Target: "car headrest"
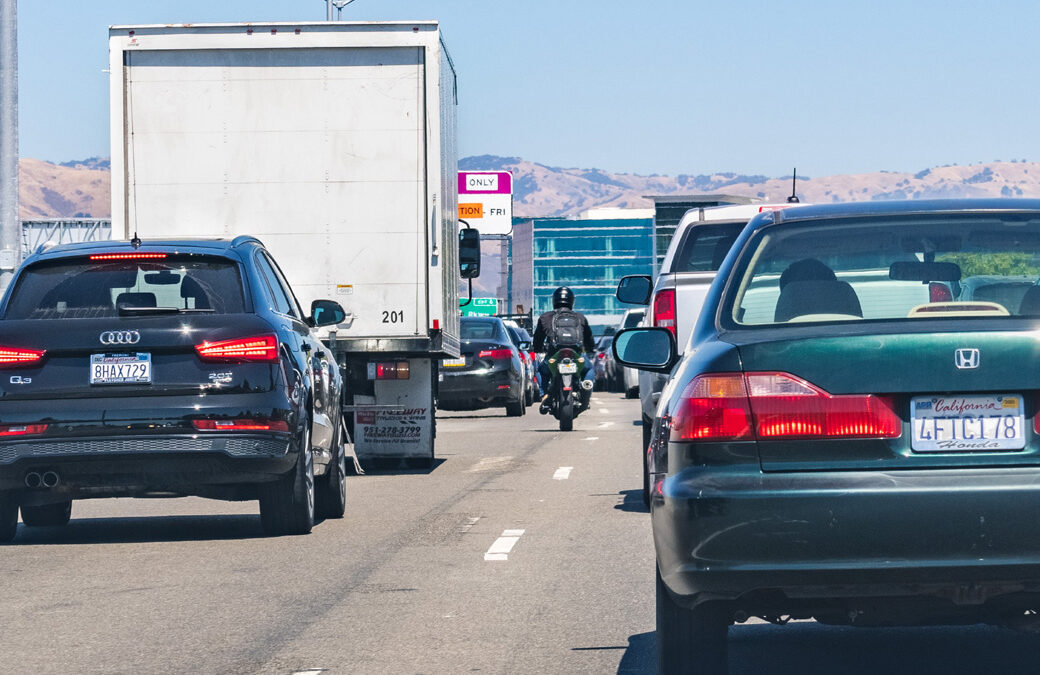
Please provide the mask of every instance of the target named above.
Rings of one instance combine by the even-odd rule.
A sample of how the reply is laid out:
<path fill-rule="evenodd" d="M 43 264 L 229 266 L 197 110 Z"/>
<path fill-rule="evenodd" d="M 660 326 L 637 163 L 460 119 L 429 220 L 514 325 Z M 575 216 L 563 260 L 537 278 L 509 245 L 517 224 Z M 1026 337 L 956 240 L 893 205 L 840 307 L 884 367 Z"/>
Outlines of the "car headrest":
<path fill-rule="evenodd" d="M 862 317 L 862 309 L 858 298 L 851 285 L 843 281 L 834 280 L 832 281 L 792 281 L 782 288 L 775 310 L 774 318 L 775 322 L 786 322 L 796 317 L 812 314 L 842 314 Z"/>
<path fill-rule="evenodd" d="M 127 307 L 157 307 L 157 300 L 155 294 L 148 292 L 125 292 L 119 294 L 116 298 L 116 308 Z"/>

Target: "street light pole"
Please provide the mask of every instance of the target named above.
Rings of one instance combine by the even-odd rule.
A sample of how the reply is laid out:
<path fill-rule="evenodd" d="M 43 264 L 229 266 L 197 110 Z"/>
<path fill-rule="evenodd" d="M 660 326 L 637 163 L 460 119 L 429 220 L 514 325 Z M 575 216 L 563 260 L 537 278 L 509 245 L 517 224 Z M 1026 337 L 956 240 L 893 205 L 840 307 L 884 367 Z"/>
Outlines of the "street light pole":
<path fill-rule="evenodd" d="M 20 258 L 21 246 L 21 226 L 18 207 L 18 175 L 17 94 L 18 90 L 17 73 L 17 0 L 0 0 L 0 292 L 8 286 Z"/>
<path fill-rule="evenodd" d="M 333 7 L 335 7 L 337 11 L 337 15 L 336 20 L 341 20 L 342 8 L 354 0 L 325 0 L 327 5 L 327 21 L 333 21 Z"/>

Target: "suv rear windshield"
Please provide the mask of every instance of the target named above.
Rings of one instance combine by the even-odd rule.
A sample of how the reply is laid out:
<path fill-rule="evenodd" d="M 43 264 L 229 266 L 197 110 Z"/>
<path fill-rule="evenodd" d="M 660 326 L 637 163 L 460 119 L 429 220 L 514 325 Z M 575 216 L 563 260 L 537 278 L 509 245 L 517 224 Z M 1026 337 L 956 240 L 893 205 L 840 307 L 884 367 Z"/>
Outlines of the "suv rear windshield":
<path fill-rule="evenodd" d="M 688 228 L 678 247 L 670 273 L 687 272 L 709 272 L 718 271 L 730 248 L 747 223 L 742 221 L 738 222 L 711 224 L 696 224 Z"/>
<path fill-rule="evenodd" d="M 22 272 L 12 293 L 5 315 L 6 319 L 98 318 L 119 316 L 120 309 L 141 308 L 166 308 L 220 314 L 240 313 L 244 311 L 244 298 L 238 264 L 231 260 L 212 256 L 171 255 L 164 259 L 92 261 L 82 257 L 37 263 Z"/>
<path fill-rule="evenodd" d="M 748 247 L 750 263 L 737 267 L 731 314 L 734 324 L 747 326 L 807 322 L 976 318 L 1040 317 L 1040 215 L 996 214 L 967 216 L 954 215 L 892 219 L 850 219 L 810 224 L 788 223 L 762 229 Z"/>

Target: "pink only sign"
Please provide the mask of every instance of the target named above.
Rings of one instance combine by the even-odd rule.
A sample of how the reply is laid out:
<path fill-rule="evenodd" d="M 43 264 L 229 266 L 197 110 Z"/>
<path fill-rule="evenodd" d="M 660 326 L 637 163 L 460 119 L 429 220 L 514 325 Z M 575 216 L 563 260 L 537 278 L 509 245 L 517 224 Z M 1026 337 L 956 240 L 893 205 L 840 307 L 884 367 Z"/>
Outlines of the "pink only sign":
<path fill-rule="evenodd" d="M 512 177 L 509 171 L 494 171 L 492 172 L 458 172 L 458 191 L 459 195 L 470 194 L 512 194 Z"/>

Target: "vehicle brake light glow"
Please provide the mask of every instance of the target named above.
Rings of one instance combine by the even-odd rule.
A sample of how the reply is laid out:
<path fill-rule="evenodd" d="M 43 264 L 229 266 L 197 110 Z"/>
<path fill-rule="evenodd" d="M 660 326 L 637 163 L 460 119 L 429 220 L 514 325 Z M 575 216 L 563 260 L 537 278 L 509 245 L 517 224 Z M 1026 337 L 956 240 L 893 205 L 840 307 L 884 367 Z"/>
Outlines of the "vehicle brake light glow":
<path fill-rule="evenodd" d="M 44 433 L 49 426 L 46 424 L 30 424 L 28 425 L 0 425 L 0 437 L 22 436 L 29 435 L 38 435 Z"/>
<path fill-rule="evenodd" d="M 5 367 L 13 367 L 33 365 L 41 360 L 46 352 L 43 350 L 36 350 L 3 346 L 5 347 L 0 347 L 0 368 Z"/>
<path fill-rule="evenodd" d="M 679 440 L 715 439 L 726 440 L 821 438 L 898 438 L 902 432 L 902 419 L 894 412 L 892 398 L 875 395 L 833 395 L 796 376 L 780 372 L 753 372 L 745 374 L 733 373 L 699 375 L 685 389 L 682 402 L 673 417 L 672 428 L 677 430 Z"/>
<path fill-rule="evenodd" d="M 675 289 L 664 289 L 657 292 L 654 297 L 652 310 L 653 314 L 653 325 L 657 327 L 661 327 L 669 329 L 673 335 L 677 337 L 675 297 Z"/>
<path fill-rule="evenodd" d="M 250 361 L 273 362 L 278 360 L 278 342 L 274 334 L 254 337 L 203 343 L 195 346 L 196 350 L 201 358 L 206 361 L 222 361 L 241 362 Z"/>
<path fill-rule="evenodd" d="M 201 431 L 266 431 L 289 432 L 288 422 L 281 420 L 268 420 L 260 418 L 244 418 L 231 420 L 199 419 L 191 421 L 194 428 Z"/>
<path fill-rule="evenodd" d="M 397 362 L 382 362 L 369 364 L 370 379 L 381 380 L 402 380 L 410 378 L 410 366 L 408 361 L 399 361 Z"/>
<path fill-rule="evenodd" d="M 130 260 L 157 259 L 165 259 L 168 254 L 159 252 L 149 253 L 122 253 L 100 254 L 90 255 L 88 260 L 95 261 Z"/>
<path fill-rule="evenodd" d="M 948 302 L 953 301 L 952 292 L 949 286 L 940 282 L 931 282 L 929 285 L 929 302 Z"/>
<path fill-rule="evenodd" d="M 495 349 L 493 350 L 483 350 L 478 353 L 478 358 L 489 358 L 494 360 L 505 359 L 511 359 L 513 354 L 512 350 L 508 349 Z"/>

